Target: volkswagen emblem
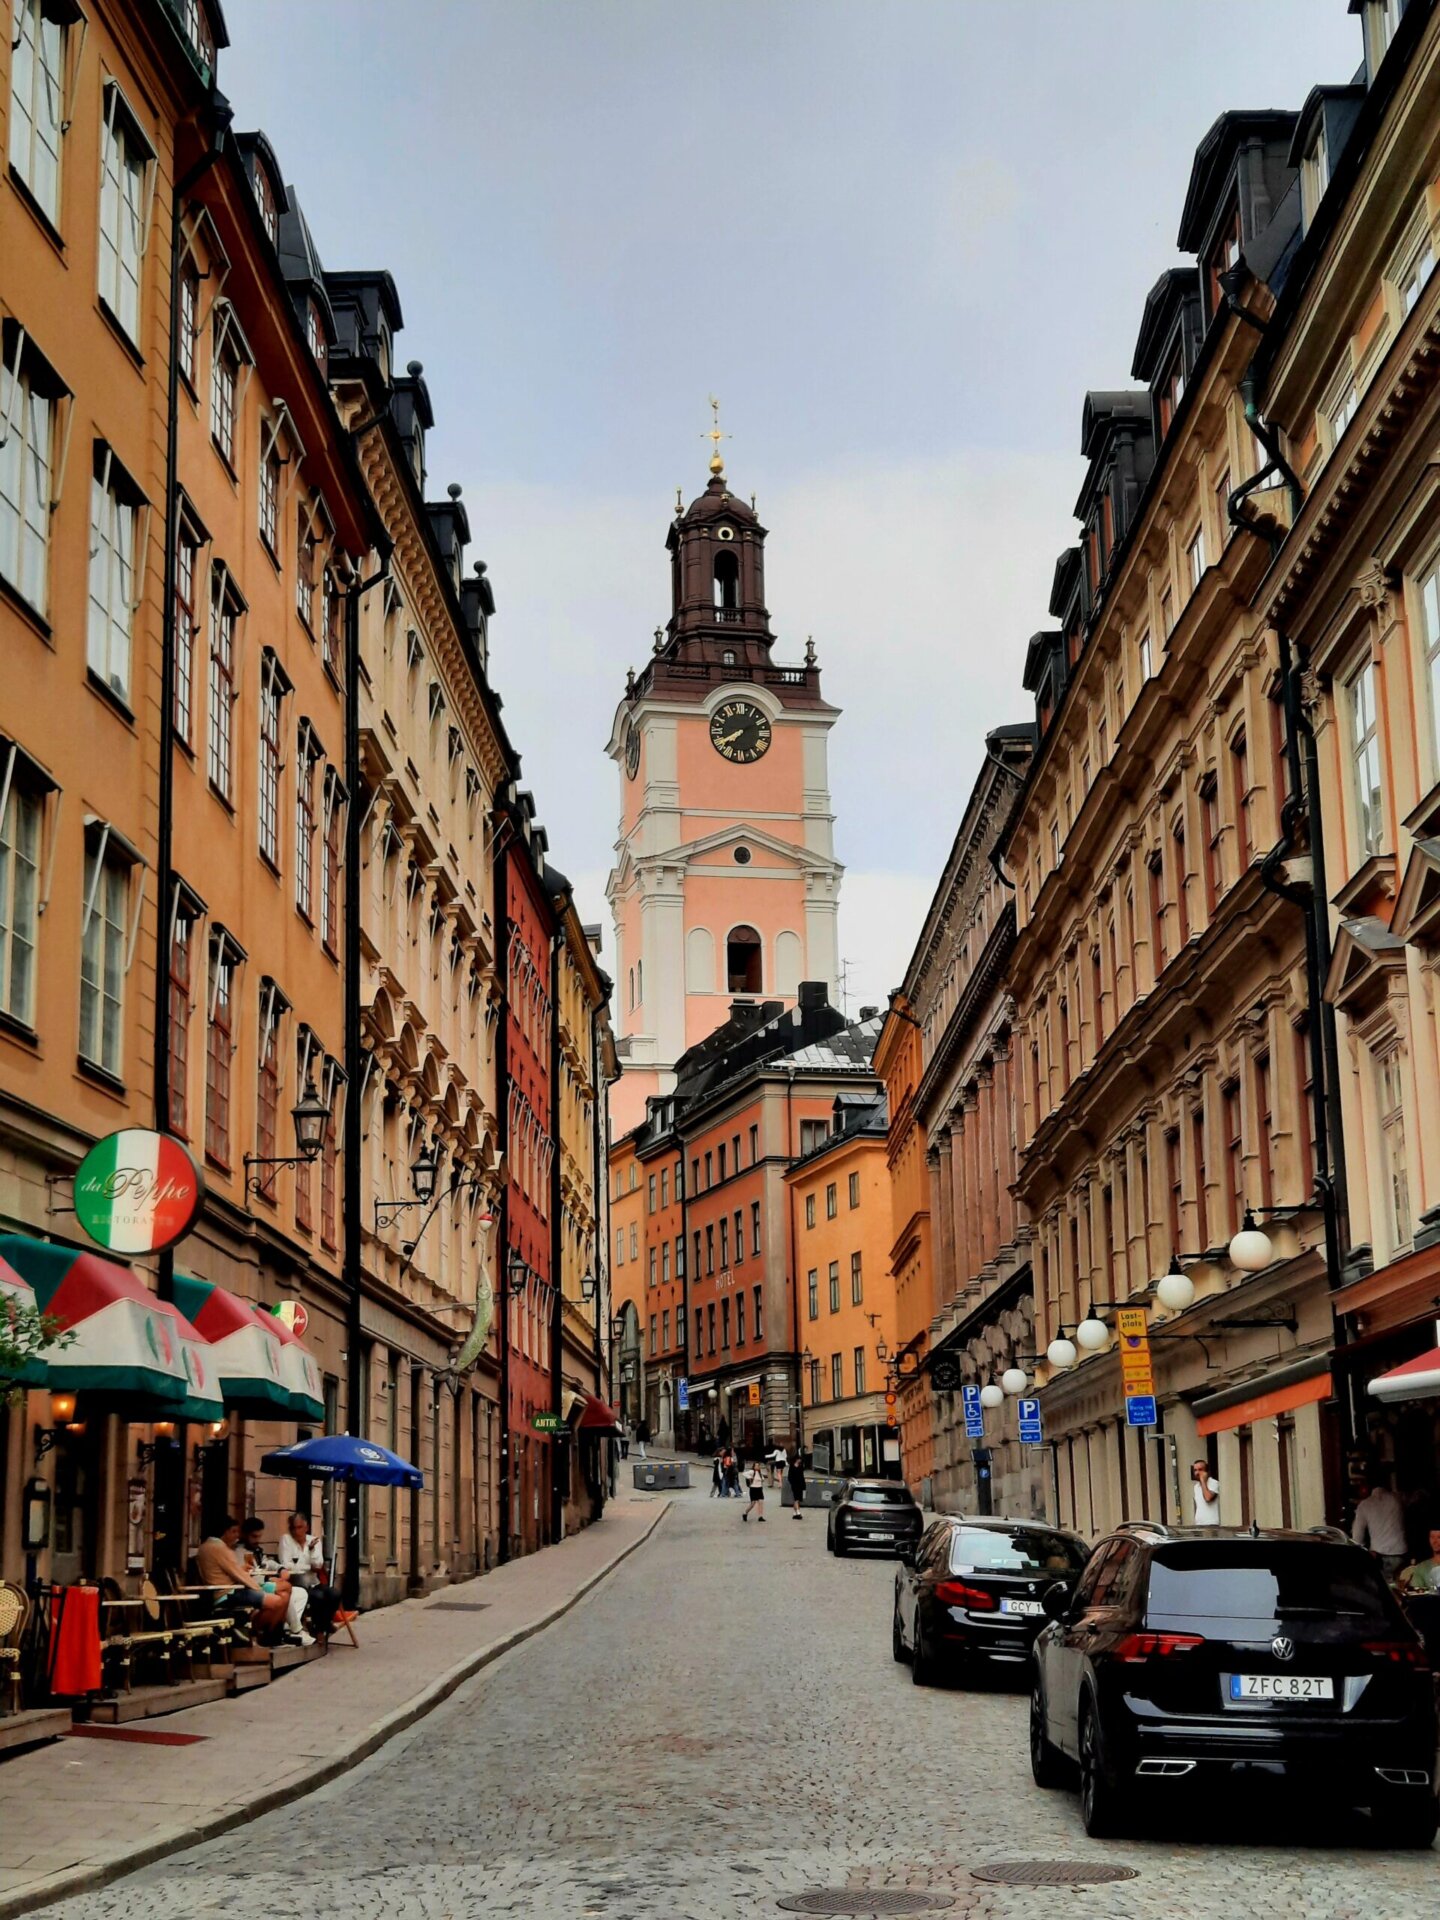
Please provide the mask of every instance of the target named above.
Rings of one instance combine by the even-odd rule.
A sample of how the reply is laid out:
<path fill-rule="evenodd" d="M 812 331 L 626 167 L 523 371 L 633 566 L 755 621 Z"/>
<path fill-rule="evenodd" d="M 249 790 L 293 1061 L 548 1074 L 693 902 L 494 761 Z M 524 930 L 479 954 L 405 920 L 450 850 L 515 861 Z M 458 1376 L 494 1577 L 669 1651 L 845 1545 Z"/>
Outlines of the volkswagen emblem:
<path fill-rule="evenodd" d="M 1294 1657 L 1294 1641 L 1287 1636 L 1276 1636 L 1271 1643 L 1271 1651 L 1277 1660 L 1288 1662 Z"/>

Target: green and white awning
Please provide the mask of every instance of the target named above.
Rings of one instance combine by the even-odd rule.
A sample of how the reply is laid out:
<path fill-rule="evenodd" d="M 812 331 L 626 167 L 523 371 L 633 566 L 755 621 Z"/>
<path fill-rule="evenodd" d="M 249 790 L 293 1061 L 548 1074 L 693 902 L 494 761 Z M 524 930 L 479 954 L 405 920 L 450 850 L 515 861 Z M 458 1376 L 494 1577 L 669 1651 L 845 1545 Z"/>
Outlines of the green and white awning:
<path fill-rule="evenodd" d="M 295 1418 L 317 1422 L 323 1419 L 323 1404 L 318 1367 L 287 1326 L 275 1317 L 217 1284 L 178 1273 L 174 1282 L 176 1303 L 208 1344 L 225 1406 L 238 1414 L 260 1418 Z"/>
<path fill-rule="evenodd" d="M 37 1306 L 55 1320 L 59 1331 L 73 1336 L 64 1346 L 55 1345 L 43 1352 L 44 1382 L 51 1390 L 100 1395 L 134 1407 L 133 1417 L 219 1422 L 225 1416 L 218 1381 L 205 1341 L 177 1308 L 159 1301 L 132 1270 L 94 1254 L 22 1236 L 0 1236 L 0 1263 L 30 1288 Z"/>

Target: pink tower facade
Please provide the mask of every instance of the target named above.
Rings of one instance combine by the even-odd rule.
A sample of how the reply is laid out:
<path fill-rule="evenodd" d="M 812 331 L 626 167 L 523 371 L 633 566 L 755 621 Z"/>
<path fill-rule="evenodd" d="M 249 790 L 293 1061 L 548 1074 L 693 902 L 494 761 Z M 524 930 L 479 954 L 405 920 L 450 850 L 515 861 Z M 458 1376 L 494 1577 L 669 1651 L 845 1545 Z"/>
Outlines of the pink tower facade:
<path fill-rule="evenodd" d="M 812 647 L 800 666 L 777 665 L 764 594 L 765 530 L 751 505 L 730 492 L 718 454 L 706 489 L 668 528 L 673 610 L 642 673 L 631 675 L 607 745 L 621 783 L 620 831 L 607 891 L 614 920 L 621 1079 L 611 1098 L 612 1131 L 617 1138 L 644 1118 L 646 1097 L 670 1090 L 678 1057 L 721 1024 L 736 999 L 794 1000 L 801 980 L 821 981 L 835 1000 L 838 974 L 837 915 L 842 868 L 834 857 L 827 738 L 839 711 L 824 701 Z"/>

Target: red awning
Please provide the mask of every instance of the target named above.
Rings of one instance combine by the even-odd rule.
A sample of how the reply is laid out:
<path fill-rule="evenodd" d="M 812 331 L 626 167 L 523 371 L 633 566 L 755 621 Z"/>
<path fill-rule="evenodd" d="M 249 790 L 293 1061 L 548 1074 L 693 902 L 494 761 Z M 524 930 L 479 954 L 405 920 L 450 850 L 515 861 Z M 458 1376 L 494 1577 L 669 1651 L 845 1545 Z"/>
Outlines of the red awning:
<path fill-rule="evenodd" d="M 620 1433 L 619 1414 L 597 1396 L 588 1394 L 582 1397 L 582 1405 L 578 1420 L 573 1423 L 578 1430 L 595 1434 Z"/>
<path fill-rule="evenodd" d="M 1383 1401 L 1440 1398 L 1440 1348 L 1433 1348 L 1369 1382 L 1368 1392 Z"/>

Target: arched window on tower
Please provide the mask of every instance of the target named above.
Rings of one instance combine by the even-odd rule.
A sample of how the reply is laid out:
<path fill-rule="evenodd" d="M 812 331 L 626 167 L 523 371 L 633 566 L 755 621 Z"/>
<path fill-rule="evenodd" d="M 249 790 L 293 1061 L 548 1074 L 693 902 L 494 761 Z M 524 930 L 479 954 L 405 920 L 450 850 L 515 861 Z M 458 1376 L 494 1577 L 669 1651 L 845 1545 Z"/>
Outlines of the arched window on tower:
<path fill-rule="evenodd" d="M 732 551 L 724 551 L 716 555 L 714 563 L 714 604 L 718 610 L 739 610 L 739 557 Z"/>
<path fill-rule="evenodd" d="M 734 994 L 757 995 L 762 992 L 762 949 L 760 937 L 753 927 L 741 925 L 732 930 L 727 940 L 726 958 L 727 964 L 727 990 Z"/>

